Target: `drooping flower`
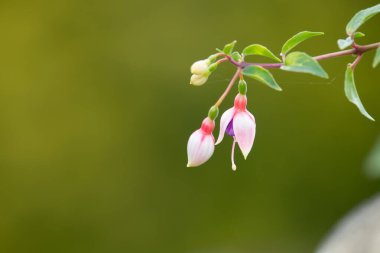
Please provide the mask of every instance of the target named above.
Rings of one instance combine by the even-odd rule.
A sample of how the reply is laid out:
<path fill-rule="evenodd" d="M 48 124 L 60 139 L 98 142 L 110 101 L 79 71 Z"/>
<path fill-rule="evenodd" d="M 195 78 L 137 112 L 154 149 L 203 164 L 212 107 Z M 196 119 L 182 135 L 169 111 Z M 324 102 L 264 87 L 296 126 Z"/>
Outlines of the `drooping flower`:
<path fill-rule="evenodd" d="M 218 138 L 216 145 L 220 143 L 223 140 L 225 132 L 234 138 L 231 157 L 232 165 L 232 169 L 236 171 L 236 166 L 234 160 L 234 153 L 235 143 L 237 142 L 238 145 L 243 154 L 244 158 L 246 159 L 252 148 L 254 141 L 256 130 L 256 125 L 254 116 L 246 109 L 247 101 L 246 95 L 238 94 L 235 99 L 233 107 L 224 112 L 221 118 L 220 126 L 220 130 Z"/>
<path fill-rule="evenodd" d="M 192 133 L 188 141 L 187 148 L 188 162 L 187 167 L 195 167 L 200 165 L 206 162 L 212 155 L 214 151 L 215 140 L 212 134 L 213 128 L 214 130 L 215 125 L 214 121 L 208 117 L 202 121 L 201 128 Z"/>

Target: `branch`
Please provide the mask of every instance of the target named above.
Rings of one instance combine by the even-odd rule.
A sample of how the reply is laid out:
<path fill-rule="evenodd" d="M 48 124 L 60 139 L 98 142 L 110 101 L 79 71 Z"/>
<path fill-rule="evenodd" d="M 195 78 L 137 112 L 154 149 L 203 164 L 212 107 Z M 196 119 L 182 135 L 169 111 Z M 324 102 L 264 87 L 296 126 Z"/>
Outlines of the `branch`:
<path fill-rule="evenodd" d="M 356 45 L 356 47 L 351 49 L 340 51 L 325 54 L 321 55 L 315 56 L 313 58 L 318 61 L 332 58 L 344 56 L 349 55 L 361 55 L 368 51 L 370 51 L 376 49 L 380 47 L 380 42 L 379 42 L 367 45 Z M 272 68 L 280 68 L 285 65 L 283 64 L 285 63 L 253 63 L 244 61 L 240 62 L 238 62 L 232 59 L 229 55 L 225 55 L 225 56 L 231 63 L 237 67 L 242 68 L 244 68 L 248 66 L 260 66 L 267 69 Z"/>

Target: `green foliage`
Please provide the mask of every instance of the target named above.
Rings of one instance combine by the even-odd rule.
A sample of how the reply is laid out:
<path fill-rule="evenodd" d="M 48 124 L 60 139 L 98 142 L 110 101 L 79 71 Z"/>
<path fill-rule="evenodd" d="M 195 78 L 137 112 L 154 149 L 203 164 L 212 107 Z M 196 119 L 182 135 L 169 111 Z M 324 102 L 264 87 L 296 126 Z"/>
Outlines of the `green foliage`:
<path fill-rule="evenodd" d="M 258 55 L 270 58 L 278 62 L 281 62 L 281 60 L 272 53 L 269 49 L 264 46 L 257 44 L 253 44 L 248 46 L 243 50 L 243 55 L 247 55 L 245 56 L 252 55 Z"/>
<path fill-rule="evenodd" d="M 242 57 L 240 53 L 236 51 L 231 54 L 232 59 L 238 62 L 242 61 Z"/>
<path fill-rule="evenodd" d="M 354 15 L 352 19 L 349 22 L 346 27 L 346 31 L 349 36 L 353 34 L 354 34 L 359 27 L 371 18 L 380 12 L 380 4 L 377 4 L 377 5 L 360 11 Z"/>
<path fill-rule="evenodd" d="M 294 52 L 287 55 L 287 56 L 285 60 L 285 65 L 281 67 L 282 70 L 294 72 L 298 72 L 307 73 L 320 77 L 328 79 L 328 75 L 317 61 L 310 56 L 305 53 L 301 52 Z"/>
<path fill-rule="evenodd" d="M 367 175 L 374 178 L 379 178 L 380 176 L 380 136 L 377 140 L 377 141 L 372 149 L 368 155 L 364 163 L 364 168 Z"/>
<path fill-rule="evenodd" d="M 292 49 L 303 41 L 315 36 L 323 35 L 325 33 L 321 32 L 317 32 L 303 31 L 298 33 L 285 42 L 282 48 L 281 53 L 281 54 L 285 55 L 286 54 Z"/>
<path fill-rule="evenodd" d="M 378 48 L 377 48 L 373 62 L 373 68 L 375 68 L 380 62 L 380 47 Z"/>
<path fill-rule="evenodd" d="M 338 47 L 342 50 L 352 45 L 354 41 L 353 40 L 350 36 L 345 39 L 340 39 L 337 41 Z"/>
<path fill-rule="evenodd" d="M 355 32 L 354 34 L 354 38 L 360 38 L 365 36 L 365 34 L 361 32 Z"/>
<path fill-rule="evenodd" d="M 354 78 L 354 72 L 351 64 L 348 64 L 347 69 L 345 73 L 345 82 L 344 86 L 345 94 L 348 99 L 351 103 L 355 104 L 359 110 L 364 116 L 373 121 L 375 120 L 368 114 L 363 105 L 360 99 L 356 89 Z"/>
<path fill-rule="evenodd" d="M 223 49 L 223 52 L 228 55 L 230 55 L 233 51 L 234 48 L 237 41 L 236 40 L 230 43 L 225 45 Z"/>
<path fill-rule="evenodd" d="M 216 60 L 217 57 L 224 57 L 221 61 L 210 65 L 209 73 L 216 69 L 217 64 L 228 60 L 239 69 L 243 68 L 242 74 L 259 81 L 278 91 L 282 90 L 273 77 L 268 68 L 278 67 L 285 71 L 305 73 L 327 79 L 330 77 L 319 63 L 318 60 L 353 54 L 359 56 L 368 51 L 376 49 L 377 43 L 364 46 L 355 46 L 355 39 L 365 37 L 364 33 L 357 31 L 360 26 L 375 15 L 380 12 L 380 4 L 377 5 L 357 12 L 347 24 L 346 29 L 348 37 L 337 41 L 338 47 L 342 50 L 351 47 L 357 50 L 347 50 L 313 57 L 304 52 L 290 52 L 297 46 L 304 41 L 313 37 L 324 35 L 323 32 L 302 31 L 294 35 L 283 44 L 281 51 L 281 59 L 265 46 L 258 44 L 252 44 L 248 46 L 240 53 L 234 50 L 236 40 L 224 46 L 223 50 L 217 49 L 218 52 L 212 60 Z M 374 120 L 367 112 L 361 102 L 355 86 L 353 69 L 351 63 L 347 68 L 345 75 L 345 93 L 349 101 L 356 105 L 362 114 L 371 120 Z M 268 65 L 246 62 L 244 57 L 252 55 L 263 56 L 271 59 L 279 63 L 266 64 Z M 373 63 L 374 68 L 380 64 L 380 48 L 377 48 Z M 239 92 L 245 95 L 247 86 L 244 80 L 241 80 L 239 84 Z"/>
<path fill-rule="evenodd" d="M 259 81 L 278 91 L 280 91 L 282 90 L 280 86 L 279 86 L 270 72 L 266 69 L 262 67 L 258 66 L 246 66 L 243 71 L 243 75 L 250 77 Z"/>

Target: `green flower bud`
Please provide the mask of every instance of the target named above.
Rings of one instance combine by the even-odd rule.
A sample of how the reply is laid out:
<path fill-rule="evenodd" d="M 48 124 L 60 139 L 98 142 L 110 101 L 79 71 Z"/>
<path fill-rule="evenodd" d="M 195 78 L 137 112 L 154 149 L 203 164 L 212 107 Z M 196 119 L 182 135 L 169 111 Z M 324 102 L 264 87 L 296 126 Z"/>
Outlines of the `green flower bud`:
<path fill-rule="evenodd" d="M 209 72 L 211 72 L 215 71 L 218 66 L 218 64 L 216 63 L 214 63 L 210 65 L 208 69 Z"/>
<path fill-rule="evenodd" d="M 208 118 L 212 119 L 210 120 L 215 120 L 217 117 L 219 113 L 219 111 L 218 107 L 212 106 L 209 111 L 208 114 Z"/>
<path fill-rule="evenodd" d="M 214 55 L 210 55 L 208 58 L 208 60 L 211 62 L 209 63 L 214 63 L 216 60 L 218 56 L 218 54 L 212 54 Z"/>
<path fill-rule="evenodd" d="M 242 95 L 245 95 L 247 92 L 247 82 L 246 84 L 245 80 L 240 80 L 238 86 L 239 93 Z"/>

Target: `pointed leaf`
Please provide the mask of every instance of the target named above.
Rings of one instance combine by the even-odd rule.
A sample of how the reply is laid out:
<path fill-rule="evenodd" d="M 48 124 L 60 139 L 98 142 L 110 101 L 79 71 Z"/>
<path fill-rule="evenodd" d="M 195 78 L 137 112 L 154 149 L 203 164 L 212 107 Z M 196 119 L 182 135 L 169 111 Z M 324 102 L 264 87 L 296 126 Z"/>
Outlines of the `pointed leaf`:
<path fill-rule="evenodd" d="M 260 66 L 246 66 L 243 71 L 243 75 L 250 77 L 265 84 L 274 89 L 280 91 L 282 90 L 280 86 L 277 83 L 270 72 L 266 69 Z"/>
<path fill-rule="evenodd" d="M 258 55 L 267 57 L 277 61 L 277 62 L 281 62 L 281 60 L 273 54 L 270 50 L 263 46 L 258 44 L 253 44 L 248 46 L 243 50 L 243 54 L 247 56 L 250 55 Z"/>
<path fill-rule="evenodd" d="M 380 62 L 380 47 L 378 48 L 377 48 L 374 59 L 373 64 L 373 68 L 375 68 Z"/>
<path fill-rule="evenodd" d="M 323 35 L 325 33 L 321 32 L 316 32 L 304 31 L 295 35 L 285 42 L 285 43 L 282 48 L 281 53 L 284 55 L 300 43 L 307 39 L 308 39 L 315 36 Z"/>
<path fill-rule="evenodd" d="M 361 32 L 355 32 L 354 34 L 354 38 L 360 38 L 365 36 L 365 34 Z"/>
<path fill-rule="evenodd" d="M 346 29 L 347 35 L 351 35 L 363 24 L 371 18 L 380 12 L 380 4 L 377 4 L 377 5 L 360 11 L 355 14 L 349 22 L 346 27 Z"/>
<path fill-rule="evenodd" d="M 235 45 L 237 41 L 236 40 L 230 43 L 225 45 L 223 51 L 225 54 L 230 55 L 233 51 Z"/>
<path fill-rule="evenodd" d="M 328 79 L 328 75 L 316 60 L 310 56 L 305 53 L 301 52 L 293 52 L 286 56 L 285 63 L 285 65 L 281 67 L 282 70 L 296 72 L 308 73 L 317 76 Z"/>
<path fill-rule="evenodd" d="M 373 121 L 375 120 L 367 113 L 367 112 L 362 104 L 362 103 L 357 92 L 354 79 L 354 72 L 352 68 L 351 64 L 348 64 L 347 69 L 345 75 L 345 84 L 344 88 L 346 97 L 347 97 L 350 102 L 356 105 L 359 110 L 364 116 Z"/>
<path fill-rule="evenodd" d="M 353 41 L 354 40 L 350 37 L 345 38 L 347 39 L 340 39 L 337 41 L 338 47 L 342 50 L 352 45 Z"/>

